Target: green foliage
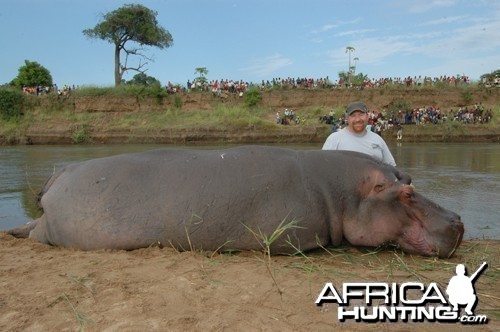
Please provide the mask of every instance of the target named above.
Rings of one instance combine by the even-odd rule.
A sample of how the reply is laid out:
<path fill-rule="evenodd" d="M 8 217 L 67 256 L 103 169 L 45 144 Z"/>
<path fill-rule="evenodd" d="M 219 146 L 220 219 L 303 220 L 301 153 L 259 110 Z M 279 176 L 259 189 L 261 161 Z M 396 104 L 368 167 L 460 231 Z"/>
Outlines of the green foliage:
<path fill-rule="evenodd" d="M 205 67 L 199 67 L 195 69 L 195 74 L 198 74 L 198 77 L 195 78 L 196 81 L 202 84 L 203 84 L 207 83 L 207 79 L 206 76 L 208 73 L 208 69 Z"/>
<path fill-rule="evenodd" d="M 23 103 L 24 99 L 21 91 L 17 90 L 5 89 L 0 89 L 0 117 L 5 120 L 15 119 L 21 117 L 23 114 Z"/>
<path fill-rule="evenodd" d="M 127 60 L 130 55 L 139 56 L 150 61 L 142 52 L 144 46 L 153 46 L 162 49 L 170 47 L 173 43 L 173 39 L 170 33 L 158 24 L 156 17 L 158 13 L 140 4 L 129 4 L 103 15 L 103 20 L 93 28 L 83 30 L 83 34 L 90 38 L 97 38 L 108 42 L 114 44 L 115 48 L 115 86 L 121 84 L 123 74 L 128 70 L 134 70 L 142 72 L 141 68 L 145 63 L 135 68 L 130 67 L 126 68 L 127 62 L 123 66 L 120 57 L 120 52 L 125 52 Z M 129 48 L 125 46 L 128 41 L 137 43 L 139 48 Z"/>
<path fill-rule="evenodd" d="M 396 113 L 399 111 L 406 112 L 406 111 L 411 109 L 411 106 L 407 101 L 403 100 L 399 99 L 401 100 L 394 100 L 389 104 L 388 109 L 389 113 Z"/>
<path fill-rule="evenodd" d="M 199 68 L 195 68 L 195 74 L 197 74 L 201 77 L 205 77 L 208 73 L 208 69 L 205 67 L 197 67 Z"/>
<path fill-rule="evenodd" d="M 175 108 L 180 109 L 182 108 L 183 104 L 182 98 L 180 96 L 176 95 L 174 98 L 174 104 Z"/>
<path fill-rule="evenodd" d="M 160 81 L 155 78 L 151 76 L 149 76 L 144 73 L 138 73 L 130 80 L 126 82 L 126 84 L 133 85 L 152 86 L 156 85 L 161 86 L 161 85 Z"/>
<path fill-rule="evenodd" d="M 487 82 L 487 81 L 491 81 L 496 78 L 500 78 L 500 69 L 497 69 L 497 70 L 490 72 L 492 73 L 487 73 L 480 76 L 481 80 Z"/>
<path fill-rule="evenodd" d="M 465 105 L 468 105 L 472 103 L 473 99 L 473 97 L 470 91 L 467 90 L 463 92 L 462 95 Z"/>
<path fill-rule="evenodd" d="M 84 96 L 88 97 L 99 96 L 108 96 L 127 97 L 134 96 L 138 98 L 149 97 L 163 98 L 166 94 L 166 90 L 161 88 L 158 84 L 147 86 L 131 84 L 120 85 L 122 86 L 110 87 L 82 86 L 74 91 L 74 96 Z"/>
<path fill-rule="evenodd" d="M 351 76 L 350 81 L 353 86 L 363 86 L 365 81 L 366 79 L 367 81 L 368 76 L 363 74 L 364 73 L 359 73 L 359 74 Z M 340 71 L 338 74 L 339 78 L 343 80 L 346 85 L 349 80 L 349 73 L 348 73 L 344 71 Z"/>
<path fill-rule="evenodd" d="M 433 82 L 433 88 L 440 89 L 446 89 L 450 87 L 450 84 L 448 82 L 440 81 L 436 81 L 438 82 Z"/>
<path fill-rule="evenodd" d="M 88 132 L 85 128 L 84 126 L 80 126 L 73 132 L 72 137 L 72 141 L 76 144 L 81 144 L 88 143 L 91 141 L 90 136 Z"/>
<path fill-rule="evenodd" d="M 464 125 L 459 121 L 446 121 L 443 126 L 443 134 L 442 139 L 445 143 L 446 142 L 450 141 L 454 136 L 459 136 L 464 134 L 465 130 Z"/>
<path fill-rule="evenodd" d="M 245 92 L 245 105 L 248 107 L 252 107 L 256 105 L 261 102 L 262 98 L 262 97 L 261 93 L 258 88 L 255 87 L 250 89 Z"/>
<path fill-rule="evenodd" d="M 128 4 L 113 11 L 103 15 L 103 21 L 95 26 L 93 29 L 87 29 L 83 30 L 84 35 L 93 38 L 97 38 L 122 46 L 128 41 L 133 41 L 143 45 L 154 46 L 158 47 L 162 49 L 172 45 L 173 39 L 170 33 L 159 25 L 156 19 L 157 12 L 139 4 Z"/>
<path fill-rule="evenodd" d="M 48 86 L 52 86 L 53 82 L 52 77 L 49 71 L 44 67 L 38 63 L 33 61 L 25 60 L 25 64 L 19 68 L 18 75 L 10 84 L 20 89 L 25 86 L 30 87 L 34 87 L 39 85 L 44 87 Z"/>

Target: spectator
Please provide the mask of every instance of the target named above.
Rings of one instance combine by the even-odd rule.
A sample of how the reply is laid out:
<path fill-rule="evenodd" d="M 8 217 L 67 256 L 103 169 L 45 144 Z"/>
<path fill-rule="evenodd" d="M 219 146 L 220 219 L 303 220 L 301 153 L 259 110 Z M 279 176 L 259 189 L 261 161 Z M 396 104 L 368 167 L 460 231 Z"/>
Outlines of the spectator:
<path fill-rule="evenodd" d="M 366 105 L 360 101 L 350 103 L 347 109 L 348 124 L 347 127 L 337 132 L 330 134 L 323 146 L 322 150 L 346 150 L 355 151 L 367 154 L 387 164 L 396 166 L 395 161 L 387 145 L 381 136 L 366 130 L 369 117 Z"/>

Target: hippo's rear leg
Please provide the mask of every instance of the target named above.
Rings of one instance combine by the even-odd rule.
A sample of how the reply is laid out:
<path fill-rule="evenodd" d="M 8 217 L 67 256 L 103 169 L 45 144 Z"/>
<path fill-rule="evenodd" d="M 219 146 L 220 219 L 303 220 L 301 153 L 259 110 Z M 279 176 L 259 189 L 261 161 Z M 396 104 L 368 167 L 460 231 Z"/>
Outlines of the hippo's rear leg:
<path fill-rule="evenodd" d="M 46 244 L 51 244 L 48 239 L 47 236 L 47 221 L 44 214 L 39 218 L 36 221 L 36 227 L 35 227 L 30 231 L 29 236 L 30 239 Z"/>
<path fill-rule="evenodd" d="M 29 222 L 24 225 L 14 229 L 7 231 L 7 233 L 12 235 L 18 238 L 29 238 L 42 243 L 50 244 L 46 235 L 46 224 L 45 215 L 41 215 L 43 216 L 35 220 Z"/>
<path fill-rule="evenodd" d="M 28 238 L 30 234 L 31 231 L 35 228 L 38 223 L 38 219 L 36 220 L 32 220 L 21 226 L 7 231 L 7 233 L 17 238 Z"/>

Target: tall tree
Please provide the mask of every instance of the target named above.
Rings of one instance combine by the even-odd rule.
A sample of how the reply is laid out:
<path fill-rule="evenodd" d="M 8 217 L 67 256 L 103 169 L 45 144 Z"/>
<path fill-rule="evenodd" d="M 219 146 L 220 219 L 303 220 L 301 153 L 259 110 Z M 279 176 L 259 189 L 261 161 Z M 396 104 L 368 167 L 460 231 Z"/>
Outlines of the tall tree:
<path fill-rule="evenodd" d="M 352 83 L 351 82 L 352 71 L 351 62 L 351 55 L 354 50 L 355 52 L 355 48 L 351 46 L 347 46 L 346 49 L 346 53 L 349 53 L 349 59 L 348 76 L 348 84 Z"/>
<path fill-rule="evenodd" d="M 102 21 L 93 28 L 83 30 L 83 34 L 90 38 L 98 38 L 114 44 L 115 48 L 114 56 L 115 62 L 114 75 L 116 87 L 121 84 L 124 73 L 128 70 L 133 70 L 143 74 L 147 69 L 143 69 L 151 59 L 144 54 L 144 46 L 154 46 L 162 49 L 170 47 L 173 43 L 173 39 L 170 33 L 158 24 L 156 17 L 158 13 L 140 4 L 128 4 L 102 16 Z M 136 67 L 129 67 L 127 63 L 129 54 L 141 57 L 139 63 Z M 138 47 L 127 48 L 128 41 L 138 43 Z M 122 63 L 121 56 L 123 50 L 125 57 Z M 142 60 L 146 60 L 143 64 Z"/>
<path fill-rule="evenodd" d="M 48 69 L 47 69 L 38 63 L 34 61 L 25 60 L 25 65 L 21 66 L 18 71 L 18 75 L 10 84 L 19 88 L 26 86 L 30 87 L 41 86 L 52 86 L 53 82 L 52 77 Z"/>
<path fill-rule="evenodd" d="M 195 74 L 196 74 L 200 75 L 195 79 L 198 81 L 202 83 L 204 83 L 207 81 L 205 76 L 208 74 L 208 69 L 205 67 L 199 67 L 195 68 Z"/>

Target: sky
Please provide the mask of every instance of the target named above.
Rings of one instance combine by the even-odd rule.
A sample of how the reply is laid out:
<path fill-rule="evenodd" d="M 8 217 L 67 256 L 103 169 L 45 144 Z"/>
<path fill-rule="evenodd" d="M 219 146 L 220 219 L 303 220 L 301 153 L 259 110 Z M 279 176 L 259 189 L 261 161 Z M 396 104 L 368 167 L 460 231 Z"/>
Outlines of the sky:
<path fill-rule="evenodd" d="M 207 80 L 239 80 L 255 82 L 277 78 L 323 78 L 338 79 L 338 72 L 348 70 L 350 56 L 352 65 L 356 64 L 356 73 L 362 73 L 371 78 L 419 76 L 466 75 L 477 81 L 481 75 L 500 69 L 500 0 L 383 0 L 373 1 L 349 0 L 139 0 L 135 1 L 105 0 L 0 0 L 0 84 L 8 83 L 18 75 L 18 70 L 28 60 L 37 62 L 49 70 L 55 84 L 103 86 L 112 86 L 114 82 L 114 45 L 99 39 L 90 39 L 82 34 L 83 29 L 94 28 L 102 19 L 102 15 L 127 4 L 138 3 L 157 12 L 157 22 L 173 36 L 173 46 L 163 49 L 151 47 L 145 53 L 155 61 L 147 64 L 146 74 L 156 78 L 164 85 L 170 82 L 183 85 L 197 76 L 195 68 L 204 67 L 208 70 Z M 137 72 L 130 71 L 123 77 L 129 81 Z M 130 58 L 129 65 L 137 64 L 139 60 Z M 351 53 L 345 51 L 347 47 L 355 48 Z"/>

